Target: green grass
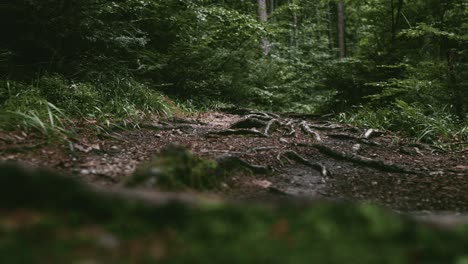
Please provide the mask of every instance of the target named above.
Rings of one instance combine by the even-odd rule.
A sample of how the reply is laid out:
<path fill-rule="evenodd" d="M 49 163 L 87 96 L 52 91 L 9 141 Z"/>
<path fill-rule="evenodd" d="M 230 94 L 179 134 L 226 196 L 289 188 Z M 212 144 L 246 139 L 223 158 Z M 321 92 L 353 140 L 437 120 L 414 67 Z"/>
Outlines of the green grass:
<path fill-rule="evenodd" d="M 354 124 L 358 126 L 381 129 L 392 131 L 404 136 L 413 137 L 420 141 L 445 147 L 450 146 L 450 143 L 459 142 L 466 142 L 468 138 L 468 123 L 459 121 L 451 114 L 443 110 L 437 109 L 429 105 L 422 106 L 420 105 L 412 105 L 400 100 L 396 100 L 394 104 L 383 108 L 375 109 L 368 107 L 362 107 L 353 112 L 347 113 L 341 113 L 338 118 L 339 121 Z M 461 144 L 457 146 L 463 147 Z"/>
<path fill-rule="evenodd" d="M 122 124 L 130 126 L 154 115 L 170 115 L 173 108 L 172 103 L 166 98 L 156 91 L 151 89 L 148 85 L 140 83 L 129 77 L 119 79 L 115 78 L 98 82 L 72 82 L 59 75 L 44 75 L 29 84 L 5 80 L 0 82 L 0 129 L 6 130 L 19 129 L 35 131 L 45 136 L 62 135 L 73 132 L 66 128 L 73 124 L 72 120 L 94 120 L 97 128 L 106 129 L 115 124 Z"/>

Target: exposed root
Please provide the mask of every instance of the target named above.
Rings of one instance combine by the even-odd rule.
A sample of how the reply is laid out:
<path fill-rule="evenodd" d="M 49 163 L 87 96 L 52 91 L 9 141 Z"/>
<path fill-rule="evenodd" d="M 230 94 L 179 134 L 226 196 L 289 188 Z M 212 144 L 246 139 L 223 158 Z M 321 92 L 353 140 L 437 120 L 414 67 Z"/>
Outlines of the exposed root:
<path fill-rule="evenodd" d="M 285 124 L 282 125 L 287 128 L 285 129 L 289 131 L 283 133 L 284 136 L 290 137 L 295 136 L 296 132 L 296 131 L 294 127 L 294 122 L 291 120 L 290 120 Z"/>
<path fill-rule="evenodd" d="M 278 148 L 275 146 L 271 146 L 269 147 L 259 147 L 253 148 L 247 151 L 247 153 L 253 152 L 266 151 L 276 149 Z"/>
<path fill-rule="evenodd" d="M 363 138 L 365 139 L 369 139 L 381 136 L 384 133 L 378 130 L 373 129 L 369 129 L 364 133 Z"/>
<path fill-rule="evenodd" d="M 209 132 L 208 135 L 219 135 L 223 136 L 234 135 L 251 135 L 266 138 L 270 137 L 269 136 L 257 130 L 253 129 L 238 129 L 232 130 L 234 129 L 227 129 L 229 130 L 215 131 Z"/>
<path fill-rule="evenodd" d="M 330 175 L 325 166 L 321 164 L 317 163 L 313 163 L 304 158 L 296 152 L 291 150 L 289 150 L 279 154 L 279 158 L 281 161 L 281 156 L 283 156 L 291 160 L 293 160 L 299 163 L 312 168 L 319 171 L 323 177 L 324 176 Z"/>
<path fill-rule="evenodd" d="M 271 172 L 271 170 L 265 166 L 255 165 L 249 163 L 236 156 L 228 155 L 227 155 L 220 157 L 217 161 L 219 166 L 225 169 L 230 170 L 238 168 L 243 168 L 247 169 L 251 171 L 255 174 L 267 174 Z"/>
<path fill-rule="evenodd" d="M 302 121 L 299 126 L 301 127 L 304 132 L 308 134 L 313 136 L 316 141 L 321 142 L 322 142 L 322 139 L 319 133 L 315 131 L 312 130 L 309 124 L 305 121 Z"/>
<path fill-rule="evenodd" d="M 328 137 L 337 139 L 348 140 L 358 140 L 359 138 L 355 136 L 347 134 L 327 134 Z"/>
<path fill-rule="evenodd" d="M 250 114 L 244 117 L 247 118 L 253 118 L 261 120 L 267 122 L 269 121 L 274 118 L 267 115 L 266 116 L 264 115 L 254 114 Z"/>
<path fill-rule="evenodd" d="M 415 174 L 421 174 L 403 167 L 396 164 L 389 163 L 381 160 L 374 160 L 369 158 L 354 154 L 349 154 L 334 150 L 328 147 L 321 144 L 313 144 L 308 146 L 310 146 L 315 148 L 319 150 L 323 154 L 332 157 L 336 159 L 343 160 L 354 163 L 369 167 L 383 171 L 390 172 L 398 173 Z"/>
<path fill-rule="evenodd" d="M 321 130 L 331 130 L 342 129 L 343 127 L 343 126 L 331 123 L 327 123 L 324 125 L 316 125 L 308 124 L 309 127 L 314 129 Z"/>
<path fill-rule="evenodd" d="M 266 126 L 267 126 L 267 122 L 253 117 L 249 117 L 249 118 L 244 119 L 237 122 L 230 126 L 232 127 L 229 128 L 234 129 L 243 129 L 258 128 L 262 128 Z"/>
<path fill-rule="evenodd" d="M 268 135 L 269 134 L 269 130 L 273 127 L 272 126 L 276 124 L 276 125 L 280 126 L 281 124 L 277 119 L 273 119 L 271 120 L 270 120 L 266 126 L 264 133 L 264 134 Z"/>

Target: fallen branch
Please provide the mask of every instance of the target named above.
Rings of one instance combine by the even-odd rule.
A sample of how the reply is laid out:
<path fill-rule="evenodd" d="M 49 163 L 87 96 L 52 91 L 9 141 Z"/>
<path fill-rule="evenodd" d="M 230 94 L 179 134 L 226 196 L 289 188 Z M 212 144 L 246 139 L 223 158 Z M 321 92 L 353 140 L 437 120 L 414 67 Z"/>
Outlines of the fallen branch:
<path fill-rule="evenodd" d="M 316 141 L 321 142 L 322 140 L 322 139 L 319 133 L 315 131 L 314 132 L 306 121 L 302 121 L 299 126 L 301 127 L 304 132 L 308 134 L 313 136 L 314 137 Z"/>
<path fill-rule="evenodd" d="M 341 160 L 343 160 L 369 167 L 380 170 L 384 171 L 397 173 L 416 174 L 421 174 L 403 167 L 396 164 L 390 163 L 380 160 L 375 160 L 355 154 L 349 154 L 331 149 L 330 147 L 325 146 L 321 144 L 312 144 L 308 146 L 318 149 L 320 153 Z"/>

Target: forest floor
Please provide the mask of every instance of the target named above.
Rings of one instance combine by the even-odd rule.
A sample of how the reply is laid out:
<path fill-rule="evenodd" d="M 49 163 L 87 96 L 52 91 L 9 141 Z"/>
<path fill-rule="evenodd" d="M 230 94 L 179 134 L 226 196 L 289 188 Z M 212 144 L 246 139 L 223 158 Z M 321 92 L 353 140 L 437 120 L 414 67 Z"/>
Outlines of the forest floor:
<path fill-rule="evenodd" d="M 165 146 L 172 144 L 184 146 L 200 156 L 213 159 L 228 155 L 237 157 L 257 168 L 264 168 L 269 172 L 253 174 L 241 173 L 228 178 L 219 189 L 213 191 L 209 194 L 229 200 L 248 200 L 295 199 L 332 200 L 374 203 L 397 211 L 423 215 L 444 214 L 464 216 L 464 212 L 468 212 L 468 151 L 445 152 L 425 144 L 417 143 L 412 139 L 402 138 L 376 130 L 356 128 L 350 125 L 325 121 L 311 115 L 262 113 L 246 110 L 202 113 L 190 116 L 166 118 L 143 124 L 137 129 L 98 135 L 87 133 L 84 125 L 78 139 L 71 143 L 50 144 L 45 140 L 20 132 L 0 135 L 0 161 L 16 161 L 47 168 L 77 177 L 91 184 L 103 187 L 119 187 L 131 174 L 138 164 L 149 159 Z"/>

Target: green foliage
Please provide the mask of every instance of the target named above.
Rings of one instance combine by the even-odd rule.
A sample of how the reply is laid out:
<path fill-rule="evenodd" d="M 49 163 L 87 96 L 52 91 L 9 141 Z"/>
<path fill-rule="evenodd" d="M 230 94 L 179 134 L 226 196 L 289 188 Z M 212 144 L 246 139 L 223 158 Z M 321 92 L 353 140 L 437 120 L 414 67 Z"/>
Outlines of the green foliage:
<path fill-rule="evenodd" d="M 33 88 L 31 89 L 24 90 L 7 97 L 1 106 L 0 115 L 0 128 L 7 129 L 14 129 L 20 127 L 27 130 L 35 130 L 46 136 L 59 135 L 65 136 L 71 132 L 67 129 L 65 124 L 68 122 L 68 118 L 59 108 L 42 97 L 38 89 Z M 9 82 L 10 92 L 18 86 Z"/>
<path fill-rule="evenodd" d="M 131 123 L 152 113 L 165 114 L 170 110 L 160 91 L 182 101 L 189 101 L 198 109 L 211 105 L 227 104 L 262 108 L 277 111 L 291 111 L 333 113 L 346 112 L 359 105 L 384 111 L 396 100 L 404 101 L 423 112 L 429 111 L 425 106 L 430 105 L 435 112 L 449 112 L 455 114 L 460 122 L 467 118 L 468 97 L 464 91 L 467 78 L 468 53 L 466 45 L 468 28 L 466 5 L 463 0 L 367 1 L 344 1 L 346 12 L 346 39 L 348 58 L 338 60 L 337 37 L 337 1 L 268 1 L 268 23 L 258 22 L 258 5 L 255 1 L 187 0 L 159 0 L 99 1 L 21 0 L 16 3 L 5 3 L 0 10 L 0 23 L 6 29 L 2 36 L 4 40 L 0 45 L 0 78 L 11 86 L 21 87 L 15 82 L 29 84 L 15 91 L 4 85 L 0 89 L 0 103 L 26 91 L 30 85 L 40 92 L 36 97 L 47 101 L 63 111 L 66 116 L 93 119 L 105 124 L 117 122 Z M 263 54 L 260 39 L 269 42 L 269 55 Z"/>
<path fill-rule="evenodd" d="M 64 134 L 72 132 L 64 128 L 69 127 L 70 119 L 78 117 L 97 120 L 99 125 L 109 126 L 116 123 L 122 123 L 126 124 L 137 123 L 152 114 L 167 115 L 171 114 L 171 107 L 170 102 L 157 92 L 150 89 L 147 85 L 137 82 L 130 77 L 119 79 L 114 82 L 109 81 L 92 83 L 78 83 L 70 82 L 58 75 L 46 75 L 27 85 L 19 82 L 9 81 L 3 82 L 0 87 L 0 128 L 7 129 L 23 128 L 36 130 L 45 135 L 50 135 L 52 130 L 56 132 L 51 134 Z"/>
<path fill-rule="evenodd" d="M 351 113 L 341 113 L 338 119 L 342 122 L 352 123 L 364 127 L 377 128 L 397 132 L 403 135 L 414 137 L 421 141 L 433 144 L 440 142 L 452 142 L 450 141 L 462 142 L 468 139 L 468 123 L 457 123 L 455 117 L 447 111 L 445 111 L 439 107 L 435 107 L 428 105 L 409 104 L 401 100 L 397 100 L 392 104 L 384 108 L 374 109 L 367 107 L 362 107 Z"/>

